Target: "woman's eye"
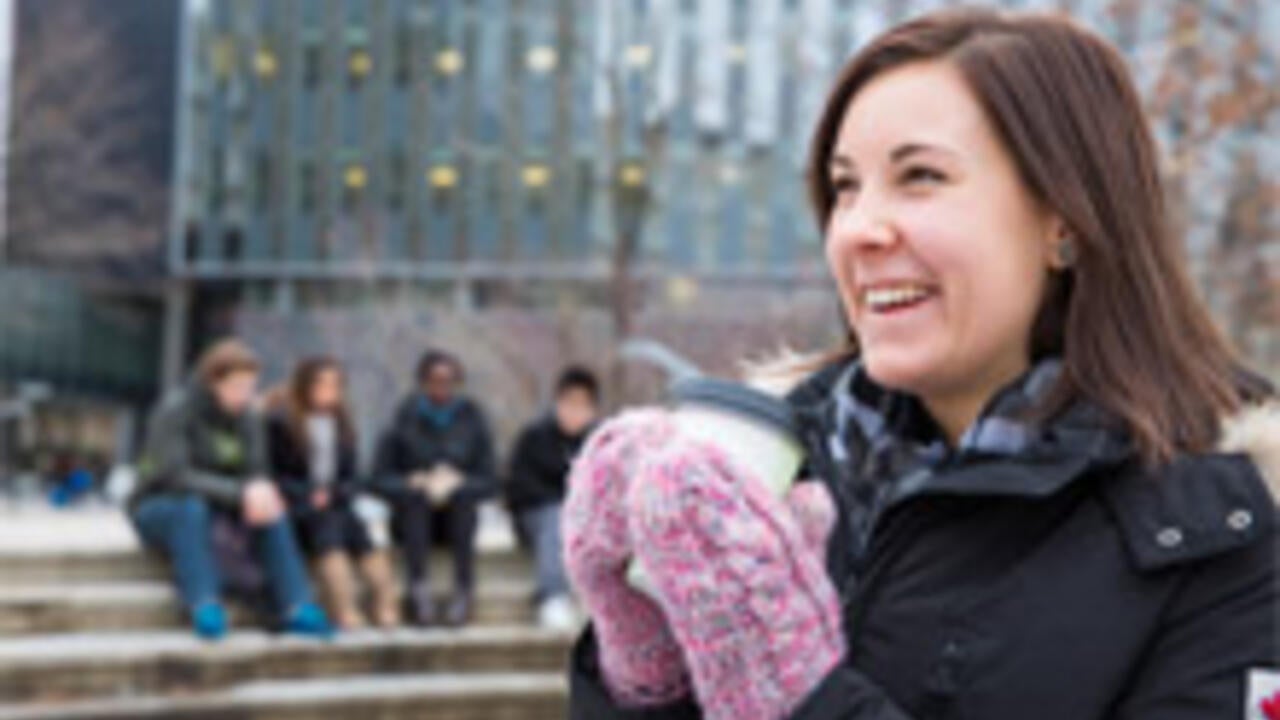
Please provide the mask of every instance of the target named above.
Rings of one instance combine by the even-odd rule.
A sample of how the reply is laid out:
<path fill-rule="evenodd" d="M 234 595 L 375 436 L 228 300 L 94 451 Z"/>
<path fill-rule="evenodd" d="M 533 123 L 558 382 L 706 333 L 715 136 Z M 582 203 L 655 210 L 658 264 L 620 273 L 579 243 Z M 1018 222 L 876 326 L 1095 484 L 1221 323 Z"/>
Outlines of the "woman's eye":
<path fill-rule="evenodd" d="M 854 178 L 847 177 L 832 178 L 831 185 L 833 192 L 836 196 L 846 195 L 852 193 L 856 193 L 858 189 L 858 183 Z"/>
<path fill-rule="evenodd" d="M 945 176 L 940 172 L 931 168 L 923 166 L 914 166 L 907 169 L 903 174 L 902 181 L 907 184 L 930 183 L 936 183 L 946 180 Z"/>

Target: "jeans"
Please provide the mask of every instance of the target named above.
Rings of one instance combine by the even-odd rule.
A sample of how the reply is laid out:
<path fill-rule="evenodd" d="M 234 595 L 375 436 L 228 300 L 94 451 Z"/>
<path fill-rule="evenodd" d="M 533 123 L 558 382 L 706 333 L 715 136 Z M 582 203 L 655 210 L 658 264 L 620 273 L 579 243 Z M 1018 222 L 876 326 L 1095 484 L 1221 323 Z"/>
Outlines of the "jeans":
<path fill-rule="evenodd" d="M 530 541 L 535 556 L 536 578 L 536 597 L 539 602 L 560 595 L 568 595 L 569 589 L 562 557 L 561 522 L 561 513 L 562 503 L 557 502 L 526 509 L 519 512 L 518 522 L 522 523 L 524 530 Z"/>
<path fill-rule="evenodd" d="M 144 544 L 165 554 L 171 563 L 179 593 L 185 606 L 191 610 L 203 603 L 218 602 L 220 598 L 219 570 L 211 541 L 212 513 L 208 501 L 194 495 L 152 497 L 142 501 L 134 511 L 131 519 Z M 263 565 L 276 609 L 284 616 L 300 605 L 313 601 L 305 566 L 286 515 L 269 526 L 251 528 L 254 558 Z"/>

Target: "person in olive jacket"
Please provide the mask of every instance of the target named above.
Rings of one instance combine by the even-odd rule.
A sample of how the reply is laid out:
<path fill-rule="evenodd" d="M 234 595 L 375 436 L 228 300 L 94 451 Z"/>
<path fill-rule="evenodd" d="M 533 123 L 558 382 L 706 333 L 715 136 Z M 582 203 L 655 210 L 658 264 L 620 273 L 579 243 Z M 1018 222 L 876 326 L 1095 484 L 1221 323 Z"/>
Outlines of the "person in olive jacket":
<path fill-rule="evenodd" d="M 874 39 L 843 69 L 818 124 L 807 176 L 829 263 L 854 345 L 792 373 L 758 371 L 752 382 L 785 393 L 797 417 L 806 458 L 795 486 L 782 498 L 717 444 L 685 435 L 666 409 L 637 409 L 596 430 L 574 465 L 563 517 L 567 569 L 592 622 L 575 646 L 571 668 L 570 717 L 850 720 L 1189 720 L 1280 717 L 1280 565 L 1276 503 L 1280 492 L 1280 403 L 1269 383 L 1246 372 L 1199 302 L 1165 217 L 1156 148 L 1123 61 L 1104 41 L 1056 17 L 965 9 L 921 16 Z M 649 587 L 639 592 L 625 578 L 632 561 L 645 568 Z"/>
<path fill-rule="evenodd" d="M 287 500 L 302 549 L 312 558 L 333 619 L 343 629 L 356 629 L 368 624 L 358 604 L 353 562 L 371 591 L 373 616 L 378 627 L 392 627 L 399 624 L 399 596 L 388 553 L 375 547 L 363 520 L 356 513 L 352 503 L 365 485 L 357 476 L 357 436 L 345 396 L 345 378 L 342 366 L 332 357 L 311 357 L 299 362 L 268 421 L 271 473 Z"/>
<path fill-rule="evenodd" d="M 457 357 L 433 349 L 423 355 L 416 368 L 417 389 L 400 404 L 377 446 L 373 481 L 392 504 L 392 533 L 403 550 L 411 615 L 418 624 L 431 625 L 440 620 L 454 627 L 469 622 L 473 604 L 475 549 L 478 503 L 498 491 L 490 429 L 484 413 L 475 402 L 459 393 L 465 372 Z M 441 618 L 430 590 L 428 556 L 435 529 L 442 526 L 451 548 L 454 570 L 454 590 Z"/>
<path fill-rule="evenodd" d="M 144 450 L 138 464 L 139 483 L 128 500 L 128 514 L 145 545 L 163 552 L 170 561 L 181 598 L 198 635 L 212 640 L 224 636 L 229 626 L 222 602 L 220 571 L 212 542 L 216 518 L 248 531 L 256 558 L 263 565 L 275 608 L 286 631 L 325 637 L 332 633 L 324 612 L 313 601 L 304 563 L 291 528 L 283 499 L 269 478 L 261 415 L 252 407 L 259 371 L 259 360 L 245 344 L 233 339 L 216 343 L 201 356 L 189 386 L 162 399 L 149 419 Z"/>

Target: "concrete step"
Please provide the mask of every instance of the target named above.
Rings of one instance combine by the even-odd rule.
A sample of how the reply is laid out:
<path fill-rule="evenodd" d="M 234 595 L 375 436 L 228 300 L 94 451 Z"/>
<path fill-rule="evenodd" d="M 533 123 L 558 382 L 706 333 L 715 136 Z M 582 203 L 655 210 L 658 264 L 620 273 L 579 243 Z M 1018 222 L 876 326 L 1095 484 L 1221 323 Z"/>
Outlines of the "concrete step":
<path fill-rule="evenodd" d="M 567 688 L 563 673 L 498 673 L 478 675 L 420 673 L 410 676 L 357 676 L 334 679 L 245 682 L 217 692 L 181 697 L 139 697 L 19 707 L 0 705 L 0 720 L 311 720 L 318 718 L 359 718 L 365 720 L 557 720 L 567 715 Z"/>
<path fill-rule="evenodd" d="M 9 587 L 17 585 L 47 585 L 61 583 L 109 582 L 167 579 L 169 575 L 167 564 L 162 556 L 131 548 L 110 548 L 99 551 L 88 549 L 62 549 L 50 550 L 36 549 L 0 549 L 0 586 Z M 491 579 L 531 578 L 533 570 L 530 556 L 514 548 L 481 548 L 477 554 L 476 574 L 479 581 Z M 431 557 L 431 571 L 434 578 L 451 578 L 452 563 L 447 553 L 438 551 Z M 399 558 L 395 558 L 396 567 L 400 567 Z"/>
<path fill-rule="evenodd" d="M 164 580 L 35 585 L 9 585 L 6 577 L 5 585 L 0 585 L 0 637 L 31 634 L 150 629 L 177 629 L 187 627 L 187 621 L 171 584 Z M 531 601 L 532 583 L 528 581 L 485 578 L 478 582 L 473 622 L 480 625 L 509 624 L 529 624 L 534 620 L 534 609 Z M 261 623 L 261 619 L 232 604 L 233 627 L 250 627 Z M 449 579 L 446 575 L 434 583 L 441 599 L 448 597 Z"/>
<path fill-rule="evenodd" d="M 0 640 L 0 703 L 43 704 L 105 698 L 180 697 L 194 694 L 227 691 L 251 682 L 321 679 L 337 683 L 345 677 L 379 674 L 403 680 L 449 673 L 475 675 L 516 672 L 542 672 L 563 675 L 573 634 L 522 626 L 472 627 L 459 630 L 438 629 L 352 632 L 329 642 L 248 631 L 235 632 L 219 643 L 204 643 L 186 632 L 94 633 L 37 636 Z"/>

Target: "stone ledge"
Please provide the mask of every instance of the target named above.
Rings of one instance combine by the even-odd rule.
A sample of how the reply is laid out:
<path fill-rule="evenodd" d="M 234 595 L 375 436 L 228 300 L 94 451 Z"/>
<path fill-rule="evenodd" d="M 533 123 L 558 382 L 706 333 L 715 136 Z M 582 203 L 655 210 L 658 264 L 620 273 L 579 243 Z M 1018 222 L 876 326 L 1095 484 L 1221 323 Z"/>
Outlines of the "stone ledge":
<path fill-rule="evenodd" d="M 360 717 L 364 720 L 419 720 L 427 716 L 435 720 L 551 720 L 565 717 L 567 706 L 567 683 L 562 673 L 492 673 L 483 675 L 437 674 L 399 677 L 356 676 L 337 679 L 249 682 L 219 692 L 179 698 L 149 697 L 98 700 L 42 706 L 0 706 L 0 718 L 7 720 L 231 720 L 297 720 L 320 717 Z"/>
<path fill-rule="evenodd" d="M 104 549 L 100 551 L 58 550 L 45 549 L 38 551 L 0 552 L 0 576 L 7 586 L 65 583 L 115 582 L 141 580 L 163 580 L 169 575 L 166 565 L 161 555 L 140 550 Z M 514 548 L 490 548 L 478 550 L 476 571 L 479 580 L 492 578 L 532 577 L 532 557 Z M 446 550 L 435 549 L 431 557 L 431 571 L 434 579 L 444 580 L 451 571 L 452 563 Z M 397 569 L 401 566 L 397 557 L 395 562 Z"/>
<path fill-rule="evenodd" d="M 171 585 L 162 579 L 152 581 L 100 582 L 22 586 L 0 588 L 0 638 L 45 633 L 148 629 L 185 628 L 187 623 Z M 474 619 L 476 625 L 532 623 L 534 618 L 532 579 L 513 580 L 482 576 L 477 585 Z M 232 604 L 231 620 L 234 627 L 258 625 L 260 620 L 251 613 Z M 442 596 L 449 590 L 448 578 L 436 577 L 435 588 Z"/>
<path fill-rule="evenodd" d="M 520 626 L 516 627 L 471 627 L 460 630 L 427 630 L 365 631 L 341 635 L 333 643 L 253 632 L 236 632 L 220 643 L 205 643 L 185 632 L 155 633 L 108 633 L 37 637 L 0 641 L 0 702 L 20 703 L 66 701 L 96 697 L 129 697 L 188 694 L 223 690 L 250 682 L 327 678 L 341 683 L 345 676 L 385 673 L 390 681 L 426 673 L 475 673 L 476 679 L 513 671 L 563 672 L 573 635 Z"/>

